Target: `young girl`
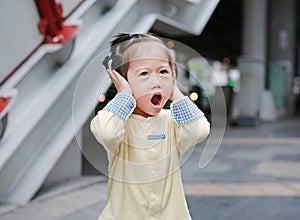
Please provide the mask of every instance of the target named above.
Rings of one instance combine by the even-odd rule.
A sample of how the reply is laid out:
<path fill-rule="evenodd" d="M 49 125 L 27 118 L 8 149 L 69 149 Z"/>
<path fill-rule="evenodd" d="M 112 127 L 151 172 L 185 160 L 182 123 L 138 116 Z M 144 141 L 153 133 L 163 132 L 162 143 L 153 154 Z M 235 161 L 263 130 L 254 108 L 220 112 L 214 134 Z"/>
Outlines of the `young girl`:
<path fill-rule="evenodd" d="M 180 170 L 180 160 L 184 153 L 192 146 L 203 141 L 209 135 L 210 125 L 203 113 L 185 96 L 181 93 L 176 84 L 176 66 L 169 50 L 159 38 L 151 34 L 126 34 L 122 33 L 116 35 L 111 43 L 111 55 L 105 59 L 104 63 L 111 79 L 116 88 L 118 93 L 93 119 L 91 123 L 91 130 L 97 139 L 104 147 L 108 155 L 109 165 L 108 202 L 98 220 L 142 220 L 146 219 L 177 220 L 186 220 L 191 219 L 186 202 L 183 189 Z M 169 98 L 173 101 L 169 110 L 162 109 Z M 108 68 L 110 61 L 112 69 Z"/>

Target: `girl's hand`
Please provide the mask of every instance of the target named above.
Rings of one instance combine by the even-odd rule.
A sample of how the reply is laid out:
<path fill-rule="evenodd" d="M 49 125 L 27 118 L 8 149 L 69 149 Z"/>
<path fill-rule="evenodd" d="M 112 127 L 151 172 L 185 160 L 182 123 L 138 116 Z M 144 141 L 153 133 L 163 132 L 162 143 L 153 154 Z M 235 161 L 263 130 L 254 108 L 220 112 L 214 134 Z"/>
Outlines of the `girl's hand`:
<path fill-rule="evenodd" d="M 120 75 L 117 71 L 113 70 L 107 69 L 107 71 L 109 75 L 111 80 L 115 86 L 119 94 L 120 93 L 125 93 L 131 95 L 132 95 L 132 90 L 129 84 L 124 77 Z"/>
<path fill-rule="evenodd" d="M 177 85 L 177 81 L 175 80 L 174 79 L 173 93 L 172 91 L 171 97 L 170 97 L 172 101 L 173 101 L 180 98 L 184 97 L 183 93 L 178 89 Z"/>

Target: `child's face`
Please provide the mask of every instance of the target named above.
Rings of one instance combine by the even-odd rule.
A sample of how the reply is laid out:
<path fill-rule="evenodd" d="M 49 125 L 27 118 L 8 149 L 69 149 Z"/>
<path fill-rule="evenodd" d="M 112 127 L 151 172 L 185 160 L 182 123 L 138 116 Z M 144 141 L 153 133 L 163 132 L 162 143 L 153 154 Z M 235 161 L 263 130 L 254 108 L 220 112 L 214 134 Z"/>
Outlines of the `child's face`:
<path fill-rule="evenodd" d="M 134 113 L 145 117 L 153 116 L 158 114 L 172 94 L 173 90 L 175 75 L 170 64 L 166 49 L 161 44 L 154 42 L 144 42 L 142 43 L 138 43 L 132 46 L 128 49 L 129 59 L 129 65 L 127 74 L 127 78 L 133 92 L 133 95 L 136 101 L 136 108 Z"/>

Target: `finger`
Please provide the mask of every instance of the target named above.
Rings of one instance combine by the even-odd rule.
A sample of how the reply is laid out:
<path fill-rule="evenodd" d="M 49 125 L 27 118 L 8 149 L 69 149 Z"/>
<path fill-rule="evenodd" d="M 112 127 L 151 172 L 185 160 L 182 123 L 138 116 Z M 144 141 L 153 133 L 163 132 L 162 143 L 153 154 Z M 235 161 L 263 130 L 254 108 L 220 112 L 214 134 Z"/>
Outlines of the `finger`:
<path fill-rule="evenodd" d="M 125 86 L 128 84 L 128 83 L 123 76 L 120 75 L 117 71 L 113 70 L 112 72 L 116 80 L 120 85 Z"/>
<path fill-rule="evenodd" d="M 123 76 L 120 76 L 122 75 L 117 72 L 118 71 L 112 70 L 112 73 L 117 80 L 121 82 L 123 82 L 125 80 Z"/>
<path fill-rule="evenodd" d="M 111 80 L 114 84 L 117 82 L 117 79 L 114 73 L 112 73 L 114 72 L 109 69 L 107 69 L 107 71 Z"/>
<path fill-rule="evenodd" d="M 113 71 L 109 69 L 107 69 L 107 71 L 110 77 L 113 78 L 111 77 L 115 78 Z"/>
<path fill-rule="evenodd" d="M 112 70 L 112 75 L 113 81 L 115 85 L 118 89 L 121 89 L 122 85 L 122 81 L 120 77 L 120 76 L 116 71 Z"/>
<path fill-rule="evenodd" d="M 113 74 L 116 80 L 115 84 L 117 84 L 117 88 L 118 92 L 129 93 L 127 94 L 132 94 L 132 90 L 127 80 L 120 74 L 117 71 L 113 70 L 112 69 L 112 74 Z"/>
<path fill-rule="evenodd" d="M 110 69 L 107 69 L 107 72 L 110 78 L 112 77 L 112 73 Z"/>
<path fill-rule="evenodd" d="M 106 69 L 108 73 L 108 75 L 111 75 L 112 73 L 111 69 Z"/>
<path fill-rule="evenodd" d="M 119 92 L 123 90 L 124 89 L 122 88 L 127 86 L 127 82 L 117 71 L 113 70 L 111 70 L 110 73 L 111 79 L 117 90 Z"/>

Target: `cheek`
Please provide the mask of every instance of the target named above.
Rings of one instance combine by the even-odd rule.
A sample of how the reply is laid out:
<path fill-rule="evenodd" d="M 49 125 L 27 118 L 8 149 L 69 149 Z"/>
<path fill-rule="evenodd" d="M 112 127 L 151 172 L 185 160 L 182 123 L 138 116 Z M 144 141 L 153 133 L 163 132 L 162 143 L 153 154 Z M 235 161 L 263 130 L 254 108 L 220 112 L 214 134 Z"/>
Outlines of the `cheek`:
<path fill-rule="evenodd" d="M 137 79 L 129 81 L 129 84 L 133 92 L 133 96 L 137 99 L 138 98 L 143 97 L 149 94 L 150 91 L 149 86 L 147 80 L 140 80 Z"/>
<path fill-rule="evenodd" d="M 151 107 L 151 102 L 149 102 L 149 97 L 145 96 L 141 96 L 137 97 L 134 97 L 136 101 L 136 106 L 140 109 L 144 111 L 150 108 L 148 107 Z"/>
<path fill-rule="evenodd" d="M 165 80 L 164 85 L 163 89 L 164 87 L 164 92 L 168 95 L 170 95 L 172 93 L 174 85 L 174 80 L 172 79 L 168 79 L 170 80 Z"/>
<path fill-rule="evenodd" d="M 135 99 L 139 99 L 145 97 L 146 94 L 147 96 L 147 91 L 149 91 L 145 89 L 144 84 L 142 87 L 141 84 L 137 83 L 133 83 L 131 84 L 130 84 L 133 94 L 133 95 Z"/>

